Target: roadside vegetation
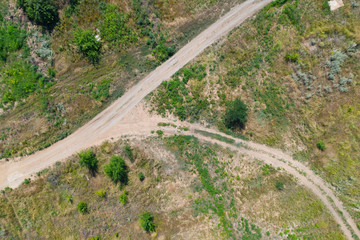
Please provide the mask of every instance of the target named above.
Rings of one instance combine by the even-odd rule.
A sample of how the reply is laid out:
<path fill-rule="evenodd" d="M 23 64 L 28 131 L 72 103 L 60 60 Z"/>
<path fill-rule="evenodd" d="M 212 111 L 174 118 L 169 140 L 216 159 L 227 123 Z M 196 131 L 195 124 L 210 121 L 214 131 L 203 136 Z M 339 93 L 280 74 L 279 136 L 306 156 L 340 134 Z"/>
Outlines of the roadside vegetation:
<path fill-rule="evenodd" d="M 151 3 L 143 0 L 118 0 L 114 1 L 86 0 L 57 1 L 51 0 L 5 0 L 0 3 L 0 115 L 0 158 L 7 159 L 15 156 L 28 155 L 45 148 L 67 136 L 102 110 L 111 102 L 121 96 L 130 87 L 156 67 L 175 53 L 178 48 L 182 46 L 208 25 L 217 19 L 221 13 L 243 0 L 233 0 L 171 1 L 166 4 L 162 1 L 156 0 Z"/>
<path fill-rule="evenodd" d="M 309 192 L 296 184 L 296 180 L 279 169 L 215 145 L 205 144 L 190 136 L 171 136 L 160 139 L 155 132 L 153 137 L 135 141 L 120 140 L 114 143 L 105 142 L 101 146 L 87 150 L 83 153 L 90 153 L 98 159 L 98 172 L 94 177 L 79 161 L 79 156 L 75 155 L 66 162 L 55 164 L 52 168 L 37 174 L 37 178 L 23 184 L 17 189 L 4 189 L 0 195 L 0 236 L 9 239 L 35 238 L 40 239 L 57 238 L 116 239 L 130 236 L 135 239 L 151 239 L 155 236 L 167 238 L 186 239 L 289 239 L 344 239 L 338 227 L 324 206 Z M 128 182 L 120 188 L 107 173 L 109 166 L 123 160 L 127 167 Z M 126 146 L 132 146 L 133 160 L 127 158 Z M 141 174 L 147 177 L 142 181 L 138 181 Z M 123 166 L 117 165 L 116 169 L 121 170 Z"/>
<path fill-rule="evenodd" d="M 360 168 L 359 123 L 360 106 L 358 101 L 360 68 L 360 30 L 359 26 L 360 16 L 357 2 L 344 2 L 345 6 L 331 13 L 327 1 L 318 0 L 314 1 L 278 0 L 265 7 L 257 16 L 231 32 L 226 40 L 208 50 L 173 76 L 168 82 L 164 82 L 158 90 L 154 92 L 150 100 L 154 111 L 162 115 L 173 114 L 181 120 L 196 121 L 208 126 L 213 126 L 227 133 L 234 134 L 243 138 L 285 149 L 293 153 L 295 158 L 309 163 L 314 171 L 329 182 L 337 191 L 360 227 L 359 200 L 360 179 L 356 169 Z M 229 109 L 235 99 L 241 99 L 248 109 L 246 121 L 243 126 L 235 128 L 229 122 Z"/>

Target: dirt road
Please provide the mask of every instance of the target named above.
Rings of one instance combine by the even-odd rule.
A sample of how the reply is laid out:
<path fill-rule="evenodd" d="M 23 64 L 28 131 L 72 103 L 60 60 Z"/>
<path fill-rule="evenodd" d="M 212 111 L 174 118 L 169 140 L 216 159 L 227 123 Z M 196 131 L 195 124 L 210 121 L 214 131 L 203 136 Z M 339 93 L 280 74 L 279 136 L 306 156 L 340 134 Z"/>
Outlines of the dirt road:
<path fill-rule="evenodd" d="M 140 82 L 130 89 L 126 93 L 88 123 L 71 135 L 63 140 L 56 143 L 50 147 L 33 155 L 27 157 L 17 162 L 12 161 L 9 163 L 4 162 L 0 163 L 0 190 L 6 186 L 17 186 L 26 178 L 35 173 L 57 162 L 62 160 L 83 149 L 97 144 L 105 139 L 112 137 L 112 130 L 117 127 L 122 118 L 142 100 L 146 96 L 159 86 L 163 81 L 167 80 L 175 73 L 199 54 L 206 48 L 228 33 L 234 28 L 268 4 L 272 0 L 249 0 L 232 9 L 226 14 L 177 52 L 174 56 L 157 68 Z"/>
<path fill-rule="evenodd" d="M 73 154 L 91 146 L 99 144 L 105 140 L 126 135 L 148 136 L 151 130 L 158 128 L 157 123 L 167 121 L 157 116 L 149 117 L 138 104 L 142 99 L 194 58 L 206 48 L 269 3 L 272 0 L 249 0 L 237 6 L 176 53 L 173 57 L 157 68 L 153 72 L 132 88 L 122 97 L 88 123 L 67 138 L 42 151 L 38 152 L 33 155 L 14 161 L 0 163 L 0 190 L 7 186 L 16 187 L 33 174 L 52 165 L 58 161 L 62 161 Z M 342 229 L 347 238 L 353 239 L 351 231 L 360 236 L 355 223 L 331 189 L 324 181 L 313 173 L 309 168 L 294 160 L 288 155 L 278 150 L 254 143 L 235 140 L 240 143 L 246 144 L 247 148 L 243 148 L 220 142 L 196 133 L 194 129 L 204 129 L 200 126 L 187 124 L 193 134 L 203 140 L 214 142 L 226 147 L 243 152 L 272 165 L 276 167 L 281 167 L 298 178 L 300 183 L 311 189 L 323 202 L 332 214 Z M 169 133 L 175 133 L 175 129 L 164 129 Z M 302 176 L 299 171 L 307 174 Z M 343 217 L 337 212 L 342 211 Z M 207 129 L 205 131 L 216 131 Z M 333 203 L 331 203 L 328 199 L 329 197 Z"/>

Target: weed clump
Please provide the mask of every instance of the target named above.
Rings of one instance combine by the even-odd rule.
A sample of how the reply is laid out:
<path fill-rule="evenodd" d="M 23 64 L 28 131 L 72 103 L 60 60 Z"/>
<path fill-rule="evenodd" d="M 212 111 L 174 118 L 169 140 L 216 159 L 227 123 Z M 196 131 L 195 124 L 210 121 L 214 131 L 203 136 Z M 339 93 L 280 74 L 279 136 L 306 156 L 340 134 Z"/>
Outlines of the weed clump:
<path fill-rule="evenodd" d="M 99 190 L 94 193 L 98 196 L 98 197 L 103 198 L 106 196 L 106 191 L 102 189 Z"/>
<path fill-rule="evenodd" d="M 125 190 L 120 196 L 119 199 L 121 204 L 124 205 L 128 202 L 128 191 Z"/>
<path fill-rule="evenodd" d="M 85 202 L 80 202 L 77 204 L 77 208 L 80 213 L 86 213 L 88 210 L 87 203 Z"/>

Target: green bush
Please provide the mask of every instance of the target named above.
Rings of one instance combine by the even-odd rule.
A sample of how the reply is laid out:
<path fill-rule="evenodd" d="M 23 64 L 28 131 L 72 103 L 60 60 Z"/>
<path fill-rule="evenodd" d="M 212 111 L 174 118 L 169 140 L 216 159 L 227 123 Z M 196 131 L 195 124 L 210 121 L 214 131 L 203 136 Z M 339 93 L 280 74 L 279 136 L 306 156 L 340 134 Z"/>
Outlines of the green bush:
<path fill-rule="evenodd" d="M 129 192 L 125 190 L 120 196 L 119 199 L 121 204 L 124 205 L 128 202 L 128 196 L 127 198 L 128 193 Z"/>
<path fill-rule="evenodd" d="M 286 63 L 287 62 L 292 62 L 297 63 L 299 59 L 299 54 L 297 53 L 287 53 L 285 56 Z"/>
<path fill-rule="evenodd" d="M 155 226 L 153 222 L 153 217 L 151 213 L 147 212 L 143 212 L 140 216 L 140 223 L 142 228 L 147 232 L 154 232 L 155 230 Z"/>
<path fill-rule="evenodd" d="M 45 88 L 51 83 L 49 78 L 44 77 L 40 73 L 36 72 L 36 67 L 25 62 L 21 59 L 15 61 L 10 64 L 2 71 L 0 71 L 0 75 L 2 75 L 2 80 L 0 83 L 0 95 L 2 96 L 0 100 L 2 104 L 12 104 L 16 101 L 18 101 L 27 97 L 31 94 L 37 90 Z"/>
<path fill-rule="evenodd" d="M 227 128 L 233 129 L 238 128 L 243 129 L 247 120 L 247 113 L 248 109 L 244 102 L 240 99 L 238 98 L 233 101 L 229 103 L 226 109 L 226 111 L 224 119 L 224 123 Z"/>
<path fill-rule="evenodd" d="M 319 150 L 324 151 L 326 148 L 325 143 L 323 141 L 319 141 L 316 145 Z"/>
<path fill-rule="evenodd" d="M 26 31 L 22 29 L 18 26 L 13 24 L 9 24 L 5 21 L 4 23 L 0 22 L 0 60 L 6 62 L 9 54 L 16 51 L 21 49 L 25 44 L 26 35 Z"/>
<path fill-rule="evenodd" d="M 104 170 L 107 176 L 109 176 L 114 183 L 118 183 L 119 182 L 126 185 L 128 182 L 128 168 L 124 160 L 119 156 L 115 156 L 115 155 L 111 157 L 110 162 L 108 165 L 105 165 Z"/>
<path fill-rule="evenodd" d="M 282 190 L 284 189 L 284 183 L 279 181 L 277 182 L 276 183 L 276 188 L 281 191 Z"/>
<path fill-rule="evenodd" d="M 143 174 L 141 171 L 138 175 L 139 180 L 142 182 L 145 178 L 144 174 Z"/>
<path fill-rule="evenodd" d="M 103 101 L 107 99 L 110 95 L 109 90 L 112 79 L 104 79 L 106 80 L 102 80 L 97 86 L 92 89 L 92 96 L 98 101 Z"/>
<path fill-rule="evenodd" d="M 86 202 L 80 202 L 77 204 L 77 208 L 80 213 L 86 213 L 88 211 L 87 204 Z"/>
<path fill-rule="evenodd" d="M 59 17 L 58 10 L 53 0 L 18 0 L 18 6 L 24 9 L 30 20 L 34 22 L 36 24 L 45 27 L 50 30 L 52 30 L 55 26 L 59 20 Z"/>
<path fill-rule="evenodd" d="M 74 32 L 75 40 L 76 45 L 78 46 L 80 51 L 84 56 L 88 58 L 89 61 L 93 64 L 95 64 L 99 62 L 102 45 L 102 43 L 96 39 L 95 34 L 90 30 L 84 30 L 80 29 Z"/>
<path fill-rule="evenodd" d="M 330 8 L 329 1 L 327 0 L 323 0 L 322 9 L 324 15 L 328 15 L 331 14 L 331 10 Z"/>
<path fill-rule="evenodd" d="M 289 4 L 284 7 L 283 12 L 288 18 L 291 23 L 292 24 L 297 27 L 301 26 L 300 25 L 300 20 L 301 18 L 299 10 L 293 5 L 292 5 Z"/>
<path fill-rule="evenodd" d="M 28 178 L 26 179 L 24 179 L 24 184 L 28 184 L 32 181 Z"/>
<path fill-rule="evenodd" d="M 79 158 L 80 156 L 80 160 L 79 162 L 82 167 L 86 167 L 93 175 L 95 174 L 98 168 L 98 161 L 95 154 L 90 150 L 86 150 L 88 151 L 83 151 L 78 154 Z"/>
<path fill-rule="evenodd" d="M 94 193 L 98 196 L 98 197 L 103 198 L 106 196 L 106 191 L 102 189 L 99 190 Z"/>

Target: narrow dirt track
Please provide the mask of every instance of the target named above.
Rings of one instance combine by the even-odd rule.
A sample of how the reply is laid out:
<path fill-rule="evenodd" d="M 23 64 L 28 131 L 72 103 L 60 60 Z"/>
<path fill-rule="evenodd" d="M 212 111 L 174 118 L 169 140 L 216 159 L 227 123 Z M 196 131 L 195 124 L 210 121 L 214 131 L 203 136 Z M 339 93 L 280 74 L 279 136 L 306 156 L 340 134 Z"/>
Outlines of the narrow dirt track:
<path fill-rule="evenodd" d="M 126 135 L 139 136 L 150 136 L 150 131 L 158 128 L 157 123 L 168 121 L 157 116 L 150 117 L 142 111 L 142 107 L 138 105 L 142 99 L 194 58 L 210 45 L 272 1 L 270 0 L 249 0 L 233 9 L 180 50 L 172 57 L 131 89 L 122 97 L 116 101 L 92 120 L 67 138 L 36 154 L 13 161 L 0 163 L 0 190 L 7 186 L 17 187 L 27 178 L 39 171 L 51 166 L 58 161 L 62 161 L 83 149 L 99 144 L 105 140 Z M 270 148 L 266 146 L 233 138 L 215 130 L 206 129 L 201 126 L 187 123 L 180 124 L 189 127 L 191 134 L 202 140 L 212 142 L 246 154 L 276 167 L 280 167 L 296 177 L 300 183 L 312 190 L 330 211 L 348 239 L 353 239 L 351 231 L 360 236 L 359 232 L 354 221 L 334 193 L 331 187 L 304 165 L 296 161 L 289 155 L 279 150 Z M 234 139 L 237 143 L 241 143 L 245 148 L 232 145 L 209 138 L 197 133 L 196 129 L 219 134 Z M 163 128 L 166 133 L 177 133 L 175 129 Z M 338 211 L 344 213 L 342 218 Z M 302 175 L 300 171 L 307 174 Z"/>

